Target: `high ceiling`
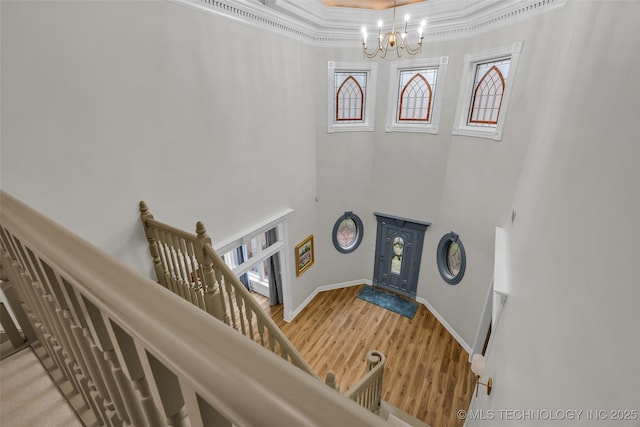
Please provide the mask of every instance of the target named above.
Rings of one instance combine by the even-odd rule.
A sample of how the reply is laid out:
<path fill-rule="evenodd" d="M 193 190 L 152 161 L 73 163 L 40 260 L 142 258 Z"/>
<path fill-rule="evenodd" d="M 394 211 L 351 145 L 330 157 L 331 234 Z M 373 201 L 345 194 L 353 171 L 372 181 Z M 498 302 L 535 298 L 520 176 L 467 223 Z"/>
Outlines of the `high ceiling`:
<path fill-rule="evenodd" d="M 393 0 L 174 0 L 264 29 L 269 30 L 319 46 L 350 47 L 360 47 L 362 42 L 361 29 L 364 25 L 373 31 L 379 19 L 383 21 L 382 31 L 389 31 L 393 24 Z M 396 24 L 406 15 L 410 15 L 408 34 L 417 33 L 421 20 L 425 19 L 427 23 L 424 33 L 425 41 L 466 37 L 564 6 L 568 0 L 397 0 Z"/>
<path fill-rule="evenodd" d="M 381 10 L 391 8 L 395 6 L 402 6 L 422 2 L 427 0 L 320 0 L 326 5 L 332 7 L 358 8 L 365 9 Z"/>

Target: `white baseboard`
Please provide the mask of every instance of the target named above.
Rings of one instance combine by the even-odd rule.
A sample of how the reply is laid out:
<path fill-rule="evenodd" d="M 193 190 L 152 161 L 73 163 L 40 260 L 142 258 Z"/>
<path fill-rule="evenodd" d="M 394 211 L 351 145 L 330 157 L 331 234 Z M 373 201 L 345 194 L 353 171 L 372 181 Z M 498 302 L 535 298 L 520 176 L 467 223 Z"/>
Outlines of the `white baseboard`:
<path fill-rule="evenodd" d="M 416 297 L 416 301 L 424 305 L 434 316 L 456 340 L 470 355 L 471 351 L 471 346 L 465 341 L 462 338 L 453 328 L 435 309 L 427 300 L 420 297 Z"/>
<path fill-rule="evenodd" d="M 293 320 L 315 297 L 319 293 L 325 291 L 339 289 L 364 284 L 371 286 L 373 282 L 369 279 L 361 279 L 357 280 L 320 286 L 313 291 L 303 302 L 303 303 L 294 310 L 290 318 L 284 317 L 284 321 L 289 322 Z M 464 349 L 470 354 L 471 352 L 471 347 L 435 309 L 427 300 L 420 297 L 416 297 L 416 302 L 423 304 L 445 328 Z"/>
<path fill-rule="evenodd" d="M 361 279 L 357 280 L 333 284 L 325 285 L 319 287 L 314 290 L 303 302 L 303 303 L 294 310 L 290 318 L 284 317 L 283 321 L 289 322 L 293 320 L 313 299 L 318 293 L 325 291 L 338 289 L 364 284 L 369 285 L 373 284 L 370 279 Z"/>

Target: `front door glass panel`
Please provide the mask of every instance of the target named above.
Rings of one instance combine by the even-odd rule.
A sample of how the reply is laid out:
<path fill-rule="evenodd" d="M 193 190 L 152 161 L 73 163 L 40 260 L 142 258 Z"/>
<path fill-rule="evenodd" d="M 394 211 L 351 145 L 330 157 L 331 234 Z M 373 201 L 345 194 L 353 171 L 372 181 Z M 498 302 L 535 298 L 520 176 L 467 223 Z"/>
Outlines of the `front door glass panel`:
<path fill-rule="evenodd" d="M 400 275 L 402 266 L 403 255 L 404 247 L 404 240 L 400 237 L 395 237 L 393 244 L 393 254 L 391 264 L 391 273 L 393 274 Z"/>

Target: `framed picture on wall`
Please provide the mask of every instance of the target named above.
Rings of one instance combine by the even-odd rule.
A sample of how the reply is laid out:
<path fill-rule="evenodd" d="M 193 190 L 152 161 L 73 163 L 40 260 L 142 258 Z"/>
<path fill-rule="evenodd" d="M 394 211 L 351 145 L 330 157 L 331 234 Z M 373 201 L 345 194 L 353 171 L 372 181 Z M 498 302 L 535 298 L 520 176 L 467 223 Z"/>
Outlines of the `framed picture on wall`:
<path fill-rule="evenodd" d="M 299 244 L 295 247 L 296 271 L 296 276 L 299 276 L 310 267 L 314 264 L 314 254 L 313 235 L 310 235 Z"/>

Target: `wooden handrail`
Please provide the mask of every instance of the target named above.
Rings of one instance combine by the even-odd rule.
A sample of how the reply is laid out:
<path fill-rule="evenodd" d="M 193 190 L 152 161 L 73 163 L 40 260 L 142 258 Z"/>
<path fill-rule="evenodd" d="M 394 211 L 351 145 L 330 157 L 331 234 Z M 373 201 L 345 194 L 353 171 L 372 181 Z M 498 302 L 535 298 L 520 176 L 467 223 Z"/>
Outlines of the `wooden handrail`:
<path fill-rule="evenodd" d="M 386 422 L 275 355 L 246 339 L 223 323 L 134 271 L 2 191 L 0 198 L 0 242 L 4 264 L 9 266 L 10 279 L 17 284 L 33 324 L 47 331 L 38 337 L 46 341 L 43 345 L 62 373 L 100 419 L 126 420 L 134 426 L 179 425 L 205 426 L 221 419 L 227 420 L 227 425 L 258 426 L 306 425 L 311 426 L 386 426 Z"/>
<path fill-rule="evenodd" d="M 320 379 L 315 372 L 271 318 L 254 299 L 232 271 L 214 250 L 204 225 L 199 221 L 196 227 L 196 234 L 188 233 L 154 219 L 145 202 L 140 202 L 141 218 L 150 246 L 150 250 L 155 264 L 160 261 L 161 267 L 156 269 L 157 278 L 159 282 L 177 294 L 218 318 L 280 356 L 314 377 Z M 175 274 L 186 273 L 181 271 L 179 267 L 169 267 L 167 260 L 171 256 L 161 255 L 162 249 L 158 249 L 166 246 L 165 251 L 179 252 L 192 250 L 193 254 L 181 254 L 183 258 L 191 255 L 197 257 L 197 264 L 187 275 L 193 273 L 203 282 L 204 289 L 195 289 L 181 277 L 176 278 Z M 208 291 L 220 294 L 217 298 L 206 298 Z M 162 231 L 171 237 L 165 238 L 159 236 Z M 207 267 L 211 267 L 213 274 L 207 274 Z M 164 242 L 157 242 L 160 237 Z M 193 263 L 187 259 L 186 264 Z"/>
<path fill-rule="evenodd" d="M 180 229 L 172 226 L 168 224 L 158 221 L 152 217 L 150 218 L 145 218 L 143 221 L 146 225 L 162 229 L 167 232 L 174 235 L 187 239 L 195 239 L 195 234 L 187 232 Z M 146 206 L 145 202 L 140 202 L 142 206 L 143 203 Z"/>
<path fill-rule="evenodd" d="M 385 355 L 381 352 L 376 350 L 368 351 L 367 358 L 367 368 L 368 372 L 354 385 L 344 395 L 357 402 L 362 406 L 373 412 L 377 412 L 380 406 L 384 368 L 386 361 Z"/>
<path fill-rule="evenodd" d="M 274 339 L 280 346 L 280 356 L 285 359 L 290 358 L 292 364 L 293 364 L 314 377 L 319 378 L 311 366 L 306 361 L 281 330 L 249 293 L 231 270 L 210 245 L 206 244 L 203 249 L 212 259 L 214 269 L 223 279 L 223 285 L 229 285 L 233 286 L 236 299 L 239 295 L 246 310 L 248 308 L 258 319 L 258 324 L 262 324 L 267 330 L 269 335 L 269 339 Z M 276 352 L 275 344 L 271 343 L 270 346 L 271 351 Z M 266 347 L 267 342 L 261 343 Z"/>

